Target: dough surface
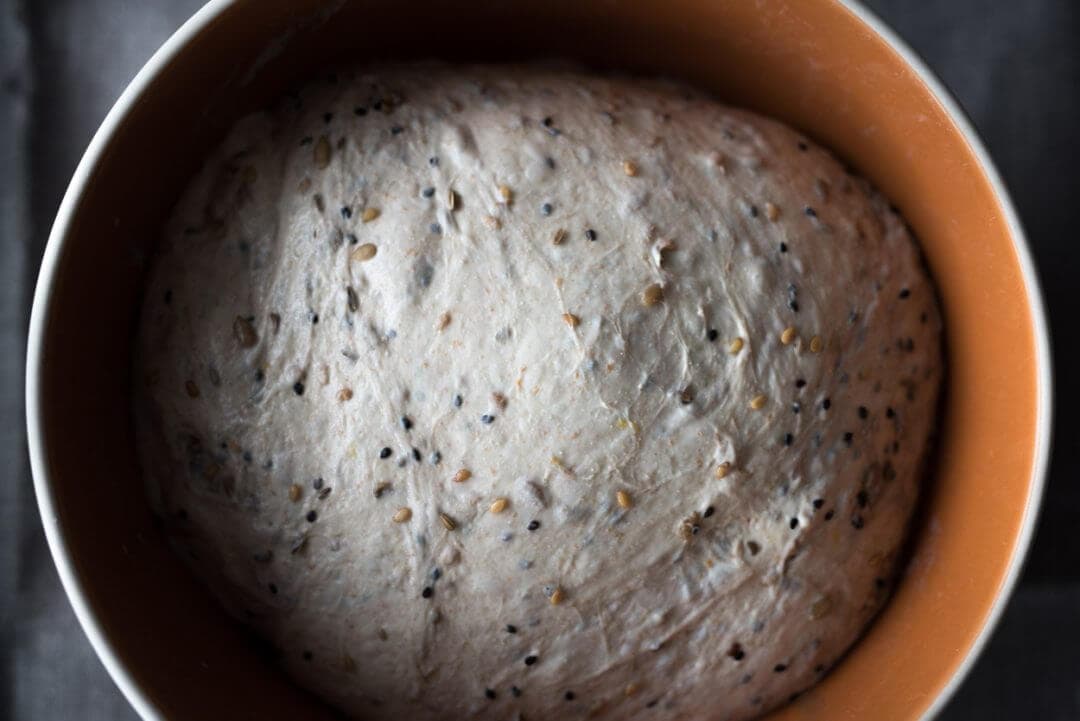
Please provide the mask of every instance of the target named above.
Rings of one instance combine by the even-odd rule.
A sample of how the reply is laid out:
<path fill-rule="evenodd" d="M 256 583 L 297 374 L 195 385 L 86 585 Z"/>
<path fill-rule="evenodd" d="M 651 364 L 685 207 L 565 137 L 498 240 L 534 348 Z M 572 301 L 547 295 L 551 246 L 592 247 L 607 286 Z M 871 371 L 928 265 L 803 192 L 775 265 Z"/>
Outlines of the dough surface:
<path fill-rule="evenodd" d="M 839 659 L 886 600 L 923 471 L 941 377 L 940 322 L 933 289 L 903 221 L 872 188 L 794 130 L 677 85 L 532 67 L 449 67 L 433 65 L 364 68 L 327 77 L 240 122 L 190 185 L 167 225 L 148 282 L 134 365 L 135 418 L 149 494 L 174 544 L 232 613 L 264 634 L 297 681 L 357 718 L 751 718 L 812 685 Z"/>

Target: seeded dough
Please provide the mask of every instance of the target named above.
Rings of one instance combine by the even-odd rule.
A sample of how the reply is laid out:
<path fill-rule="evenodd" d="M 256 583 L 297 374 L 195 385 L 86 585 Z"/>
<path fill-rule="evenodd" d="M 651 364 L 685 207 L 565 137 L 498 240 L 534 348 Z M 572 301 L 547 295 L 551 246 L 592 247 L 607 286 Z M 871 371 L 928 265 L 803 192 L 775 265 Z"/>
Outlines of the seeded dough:
<path fill-rule="evenodd" d="M 678 86 L 531 68 L 450 68 L 432 65 L 365 70 L 326 78 L 239 124 L 192 183 L 169 221 L 149 282 L 139 334 L 135 384 L 139 444 L 151 498 L 171 537 L 230 611 L 268 636 L 293 677 L 351 715 L 371 719 L 552 718 L 749 718 L 812 686 L 849 647 L 886 598 L 921 476 L 940 380 L 939 315 L 916 248 L 901 219 L 869 185 L 791 129 Z"/>

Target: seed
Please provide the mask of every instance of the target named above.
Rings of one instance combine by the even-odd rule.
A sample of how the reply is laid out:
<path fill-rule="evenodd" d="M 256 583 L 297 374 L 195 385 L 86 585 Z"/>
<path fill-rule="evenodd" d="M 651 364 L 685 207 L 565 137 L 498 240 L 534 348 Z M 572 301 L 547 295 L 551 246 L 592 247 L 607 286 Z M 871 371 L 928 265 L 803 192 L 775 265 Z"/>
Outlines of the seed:
<path fill-rule="evenodd" d="M 579 317 L 571 313 L 564 313 L 562 316 L 563 321 L 571 328 L 575 328 L 579 325 L 580 321 Z"/>
<path fill-rule="evenodd" d="M 374 493 L 375 498 L 381 498 L 382 495 L 391 488 L 391 483 L 388 481 L 382 481 L 375 486 Z"/>
<path fill-rule="evenodd" d="M 726 477 L 729 473 L 731 469 L 731 462 L 725 461 L 719 464 L 715 472 L 715 477 L 718 479 L 722 479 Z"/>
<path fill-rule="evenodd" d="M 250 321 L 245 318 L 240 316 L 236 316 L 233 326 L 234 335 L 242 347 L 247 348 L 253 347 L 258 342 L 258 336 Z"/>
<path fill-rule="evenodd" d="M 695 397 L 694 393 L 689 387 L 680 391 L 679 396 L 680 403 L 684 405 L 688 405 L 693 402 Z"/>
<path fill-rule="evenodd" d="M 811 340 L 809 346 L 811 352 L 815 353 L 819 353 L 823 348 L 823 343 L 822 339 L 818 336 L 814 336 Z"/>
<path fill-rule="evenodd" d="M 379 217 L 380 213 L 379 209 L 373 207 L 369 207 L 364 209 L 361 215 L 361 219 L 365 224 L 372 221 Z"/>
<path fill-rule="evenodd" d="M 289 500 L 295 503 L 299 501 L 301 497 L 302 493 L 302 487 L 298 484 L 292 484 L 289 488 L 288 494 Z"/>
<path fill-rule="evenodd" d="M 500 185 L 498 188 L 498 192 L 502 203 L 504 203 L 508 205 L 512 203 L 513 197 L 512 190 L 508 186 L 504 185 Z"/>
<path fill-rule="evenodd" d="M 185 384 L 185 389 L 189 397 L 194 399 L 199 397 L 200 393 L 199 389 L 196 383 L 191 380 L 187 380 Z"/>
<path fill-rule="evenodd" d="M 766 396 L 760 394 L 751 399 L 750 403 L 750 407 L 755 410 L 761 409 L 765 404 L 767 400 Z"/>
<path fill-rule="evenodd" d="M 629 160 L 625 160 L 622 167 L 625 174 L 630 177 L 635 177 L 638 173 L 638 166 L 633 161 Z"/>
<path fill-rule="evenodd" d="M 352 260 L 362 262 L 367 261 L 375 257 L 377 253 L 377 246 L 371 243 L 364 243 L 353 250 L 350 256 Z"/>
<path fill-rule="evenodd" d="M 341 388 L 337 396 L 338 400 L 342 402 L 347 401 L 352 399 L 353 395 L 353 391 L 349 388 Z"/>
<path fill-rule="evenodd" d="M 765 213 L 767 218 L 771 221 L 775 221 L 779 216 L 780 212 L 778 207 L 774 204 L 770 202 L 766 202 L 765 207 Z"/>
<path fill-rule="evenodd" d="M 467 481 L 472 475 L 471 471 L 467 469 L 463 468 L 458 471 L 455 474 L 452 478 L 452 482 L 461 483 Z"/>
<path fill-rule="evenodd" d="M 632 507 L 633 503 L 632 497 L 626 491 L 620 490 L 616 492 L 616 499 L 619 506 L 624 509 L 628 509 Z"/>
<path fill-rule="evenodd" d="M 554 245 L 560 245 L 564 242 L 567 232 L 565 229 L 560 228 L 555 231 L 552 241 Z"/>
<path fill-rule="evenodd" d="M 744 346 L 744 342 L 741 337 L 737 337 L 731 341 L 728 349 L 730 354 L 734 355 L 739 353 Z"/>
<path fill-rule="evenodd" d="M 447 201 L 446 199 L 447 206 L 450 211 L 455 211 L 457 204 L 457 195 L 453 189 L 449 189 L 447 192 Z"/>
<path fill-rule="evenodd" d="M 489 509 L 492 514 L 501 514 L 507 507 L 509 502 L 507 498 L 503 497 L 499 497 L 492 502 Z"/>
<path fill-rule="evenodd" d="M 585 235 L 586 239 L 590 241 L 596 241 L 598 236 L 597 232 L 594 229 L 590 228 L 585 230 Z"/>
<path fill-rule="evenodd" d="M 492 392 L 492 400 L 499 408 L 504 410 L 507 407 L 508 401 L 505 395 L 499 392 Z"/>
<path fill-rule="evenodd" d="M 796 329 L 793 327 L 787 327 L 782 332 L 780 338 L 782 345 L 788 345 L 795 340 L 797 333 Z"/>
<path fill-rule="evenodd" d="M 451 323 L 452 315 L 447 311 L 440 314 L 435 327 L 437 331 L 441 331 L 445 329 Z"/>
<path fill-rule="evenodd" d="M 662 300 L 664 295 L 662 285 L 655 283 L 647 287 L 642 294 L 642 301 L 645 306 L 654 306 Z"/>
<path fill-rule="evenodd" d="M 564 593 L 562 589 L 557 587 L 552 593 L 550 597 L 550 601 L 551 605 L 559 605 L 564 599 Z"/>
<path fill-rule="evenodd" d="M 456 523 L 454 521 L 451 517 L 444 513 L 440 512 L 439 515 L 439 519 L 444 528 L 449 531 L 453 531 L 456 527 Z"/>
<path fill-rule="evenodd" d="M 499 229 L 501 227 L 501 223 L 498 218 L 490 215 L 486 215 L 483 220 L 484 224 L 490 229 L 495 230 Z"/>
<path fill-rule="evenodd" d="M 319 169 L 323 169 L 327 167 L 330 161 L 331 153 L 331 144 L 326 136 L 321 135 L 313 150 L 313 159 L 315 166 Z"/>
<path fill-rule="evenodd" d="M 391 519 L 396 523 L 404 523 L 411 519 L 412 513 L 411 509 L 407 507 L 400 507 Z"/>
<path fill-rule="evenodd" d="M 640 685 L 636 682 L 631 682 L 625 687 L 624 694 L 627 697 L 631 697 L 637 694 L 640 689 Z"/>

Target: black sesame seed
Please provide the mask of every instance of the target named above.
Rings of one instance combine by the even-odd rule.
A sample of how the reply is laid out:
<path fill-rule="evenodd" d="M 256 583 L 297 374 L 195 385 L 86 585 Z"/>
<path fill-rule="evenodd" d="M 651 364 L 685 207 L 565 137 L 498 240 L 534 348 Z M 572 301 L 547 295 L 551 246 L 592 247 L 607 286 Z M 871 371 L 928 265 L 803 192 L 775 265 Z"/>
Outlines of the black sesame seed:
<path fill-rule="evenodd" d="M 527 526 L 527 530 L 532 531 L 539 529 L 541 524 L 538 520 L 531 520 Z"/>
<path fill-rule="evenodd" d="M 788 433 L 784 435 L 783 441 L 784 445 L 790 447 L 793 443 L 794 437 L 792 433 Z"/>
<path fill-rule="evenodd" d="M 423 588 L 421 595 L 423 598 L 428 599 L 432 597 L 434 593 L 434 589 L 430 585 Z"/>
<path fill-rule="evenodd" d="M 304 392 L 304 384 L 298 380 L 294 385 L 293 389 L 296 395 L 302 396 Z"/>
<path fill-rule="evenodd" d="M 506 631 L 511 634 L 516 634 L 518 629 L 515 625 L 509 624 L 505 627 Z"/>
<path fill-rule="evenodd" d="M 553 211 L 553 205 L 550 203 L 543 203 L 540 209 L 542 215 L 549 216 Z"/>
<path fill-rule="evenodd" d="M 522 693 L 521 689 L 516 686 L 512 686 L 511 688 L 511 692 L 512 696 L 516 697 L 520 697 Z"/>
<path fill-rule="evenodd" d="M 548 116 L 547 116 L 542 119 L 542 125 L 546 127 L 551 127 L 553 123 L 553 121 L 552 117 Z"/>
<path fill-rule="evenodd" d="M 383 110 L 383 103 L 381 99 L 372 102 L 372 108 L 377 112 Z"/>
<path fill-rule="evenodd" d="M 743 649 L 739 643 L 733 643 L 729 649 L 727 655 L 737 661 L 741 660 L 745 657 L 745 653 Z"/>
<path fill-rule="evenodd" d="M 310 314 L 310 319 L 312 324 L 318 324 L 319 320 L 319 314 L 312 311 Z"/>
<path fill-rule="evenodd" d="M 455 395 L 453 399 L 453 406 L 460 408 L 463 403 L 463 397 L 460 395 Z"/>
<path fill-rule="evenodd" d="M 410 430 L 413 426 L 413 422 L 410 418 L 406 416 L 401 416 L 400 422 L 404 430 Z"/>
<path fill-rule="evenodd" d="M 415 446 L 412 450 L 412 456 L 415 461 L 420 462 L 422 457 L 421 452 Z"/>
<path fill-rule="evenodd" d="M 495 419 L 494 415 L 487 414 L 481 415 L 481 422 L 487 425 L 492 424 Z"/>
<path fill-rule="evenodd" d="M 859 406 L 857 410 L 858 415 L 860 419 L 864 419 L 868 418 L 869 413 L 867 408 L 864 406 Z"/>
<path fill-rule="evenodd" d="M 545 158 L 545 162 L 549 169 L 554 169 L 555 167 L 555 160 L 551 157 L 550 156 Z"/>
<path fill-rule="evenodd" d="M 704 511 L 702 515 L 704 518 L 708 518 L 712 516 L 715 512 L 714 506 L 708 506 Z"/>
<path fill-rule="evenodd" d="M 812 501 L 812 504 L 815 509 L 819 509 L 823 507 L 824 503 L 824 499 L 818 498 Z"/>
<path fill-rule="evenodd" d="M 788 247 L 786 243 L 785 242 L 781 242 L 779 248 L 779 249 L 781 253 L 785 253 L 788 251 Z"/>
<path fill-rule="evenodd" d="M 849 432 L 845 432 L 843 435 L 843 440 L 846 445 L 850 447 L 852 445 L 853 437 L 853 433 Z"/>
<path fill-rule="evenodd" d="M 261 383 L 265 378 L 265 373 L 261 370 L 257 370 L 255 374 L 255 381 Z"/>
<path fill-rule="evenodd" d="M 821 664 L 817 664 L 813 669 L 814 673 L 819 674 L 823 673 L 826 669 L 825 665 Z"/>
<path fill-rule="evenodd" d="M 439 223 L 431 223 L 429 227 L 429 231 L 434 234 L 442 234 L 442 228 Z"/>
<path fill-rule="evenodd" d="M 887 407 L 885 413 L 886 417 L 891 419 L 895 417 L 895 412 L 891 407 Z"/>
<path fill-rule="evenodd" d="M 397 135 L 403 132 L 404 128 L 400 125 L 396 125 L 391 127 L 391 135 Z"/>
<path fill-rule="evenodd" d="M 345 219 L 350 219 L 352 216 L 352 211 L 351 207 L 347 206 L 343 206 L 340 210 L 341 215 Z"/>
<path fill-rule="evenodd" d="M 360 106 L 356 106 L 353 111 L 356 116 L 361 117 L 365 116 L 367 113 L 367 108 Z"/>
<path fill-rule="evenodd" d="M 564 695 L 565 700 L 569 701 L 573 701 L 575 699 L 575 695 L 573 691 L 566 691 Z"/>
<path fill-rule="evenodd" d="M 807 206 L 804 208 L 804 212 L 808 217 L 815 218 L 817 217 L 817 213 L 811 206 Z"/>
<path fill-rule="evenodd" d="M 485 690 L 485 697 L 490 700 L 494 700 L 496 697 L 496 692 L 490 688 Z"/>
<path fill-rule="evenodd" d="M 788 307 L 794 312 L 799 312 L 799 305 L 796 299 L 789 299 L 788 303 Z"/>
<path fill-rule="evenodd" d="M 831 406 L 831 402 L 830 398 L 825 398 L 822 402 L 822 409 L 827 411 L 828 410 L 829 410 Z"/>
<path fill-rule="evenodd" d="M 805 380 L 800 378 L 795 381 L 795 386 L 800 389 L 806 386 L 806 382 Z"/>
<path fill-rule="evenodd" d="M 861 530 L 864 526 L 864 520 L 861 515 L 856 514 L 851 520 L 851 525 L 857 530 Z"/>
<path fill-rule="evenodd" d="M 910 290 L 907 288 L 902 288 L 899 293 L 899 299 L 906 299 L 910 297 Z"/>
<path fill-rule="evenodd" d="M 442 459 L 441 452 L 435 451 L 430 454 L 429 460 L 432 465 L 438 465 Z"/>
<path fill-rule="evenodd" d="M 749 213 L 751 217 L 755 218 L 759 216 L 759 211 L 756 205 L 749 205 Z"/>
<path fill-rule="evenodd" d="M 777 673 L 781 673 L 787 670 L 787 664 L 775 664 L 773 671 Z"/>
<path fill-rule="evenodd" d="M 306 519 L 309 523 L 313 523 L 317 520 L 318 516 L 317 512 L 314 510 L 310 510 L 306 515 Z"/>
<path fill-rule="evenodd" d="M 597 235 L 596 231 L 590 228 L 585 231 L 585 236 L 587 240 L 592 241 L 597 240 Z"/>
<path fill-rule="evenodd" d="M 717 340 L 719 333 L 716 329 L 711 328 L 706 332 L 706 337 L 709 342 L 713 342 Z"/>
<path fill-rule="evenodd" d="M 358 244 L 358 237 L 354 234 L 350 233 L 345 236 L 347 240 L 350 245 L 354 245 Z"/>
<path fill-rule="evenodd" d="M 646 708 L 653 708 L 657 706 L 659 702 L 659 699 L 653 699 L 646 704 Z"/>
<path fill-rule="evenodd" d="M 430 157 L 428 161 L 430 166 L 435 167 L 439 166 L 439 158 L 434 156 Z"/>
<path fill-rule="evenodd" d="M 806 142 L 799 141 L 797 144 L 798 149 L 803 152 L 805 152 L 808 150 L 808 146 Z"/>
<path fill-rule="evenodd" d="M 791 530 L 795 530 L 798 527 L 799 523 L 798 518 L 792 517 L 789 522 L 789 526 Z"/>
<path fill-rule="evenodd" d="M 313 489 L 317 491 L 322 489 L 324 483 L 324 479 L 320 477 L 313 479 L 312 483 Z"/>
<path fill-rule="evenodd" d="M 530 655 L 525 657 L 524 662 L 526 666 L 531 666 L 537 663 L 538 659 L 537 655 Z"/>
<path fill-rule="evenodd" d="M 799 414 L 801 410 L 801 406 L 800 403 L 796 402 L 792 404 L 792 412 L 795 414 Z"/>
<path fill-rule="evenodd" d="M 824 517 L 825 522 L 826 521 L 831 521 L 834 516 L 834 511 L 832 510 L 828 510 L 830 511 L 827 511 Z"/>
<path fill-rule="evenodd" d="M 434 195 L 435 191 L 435 187 L 427 187 L 422 190 L 422 196 L 426 198 L 430 198 Z"/>
<path fill-rule="evenodd" d="M 243 459 L 245 463 L 249 463 L 250 464 L 253 460 L 253 454 L 249 451 L 244 451 L 242 455 L 242 459 Z"/>
<path fill-rule="evenodd" d="M 269 583 L 268 588 L 271 593 L 276 595 L 278 592 L 278 587 L 273 583 Z"/>
<path fill-rule="evenodd" d="M 868 494 L 866 490 L 860 490 L 856 496 L 856 502 L 860 508 L 865 508 L 868 503 Z"/>
<path fill-rule="evenodd" d="M 390 457 L 392 453 L 392 449 L 389 447 L 385 447 L 380 450 L 379 455 L 379 459 L 386 459 Z"/>

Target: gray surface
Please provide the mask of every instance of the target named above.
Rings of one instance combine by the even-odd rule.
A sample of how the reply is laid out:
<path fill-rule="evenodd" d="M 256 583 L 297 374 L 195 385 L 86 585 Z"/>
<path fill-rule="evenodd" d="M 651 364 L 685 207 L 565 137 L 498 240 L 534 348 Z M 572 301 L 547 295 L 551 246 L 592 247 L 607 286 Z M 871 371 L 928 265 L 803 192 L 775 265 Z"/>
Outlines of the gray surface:
<path fill-rule="evenodd" d="M 70 175 L 96 127 L 127 82 L 164 39 L 201 4 L 195 0 L 0 0 L 0 579 L 0 718 L 42 721 L 57 719 L 123 720 L 135 718 L 90 649 L 59 586 L 38 522 L 26 458 L 22 400 L 25 335 L 33 283 L 48 229 Z M 1080 720 L 1080 544 L 1080 489 L 1075 485 L 1077 429 L 1069 408 L 1077 393 L 1077 377 L 1067 363 L 1076 347 L 1070 315 L 1077 255 L 1076 224 L 1068 225 L 1080 191 L 1072 165 L 1080 158 L 1080 4 L 1069 0 L 1036 0 L 1020 3 L 979 0 L 874 0 L 870 2 L 929 62 L 970 113 L 1013 192 L 1030 235 L 1051 310 L 1058 372 L 1058 424 L 1048 497 L 1036 545 L 1019 590 L 989 648 L 941 719 L 948 721 L 1034 719 L 1057 721 Z"/>

